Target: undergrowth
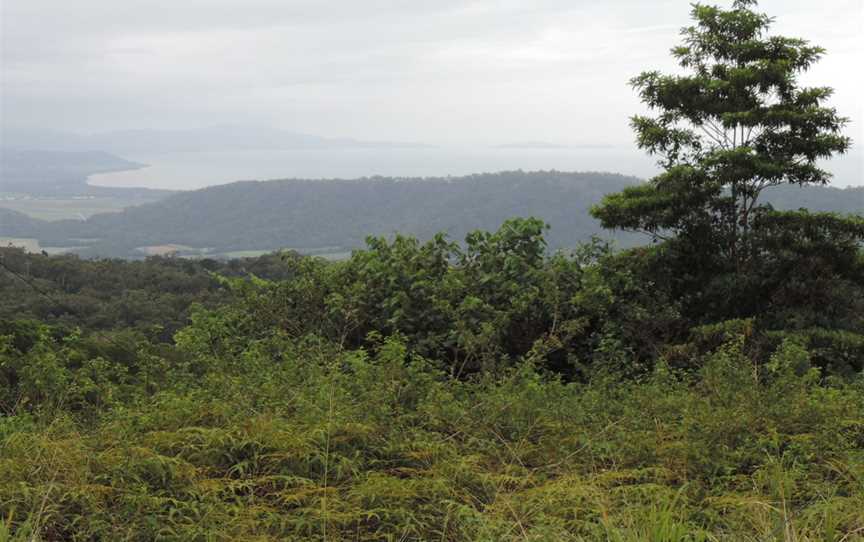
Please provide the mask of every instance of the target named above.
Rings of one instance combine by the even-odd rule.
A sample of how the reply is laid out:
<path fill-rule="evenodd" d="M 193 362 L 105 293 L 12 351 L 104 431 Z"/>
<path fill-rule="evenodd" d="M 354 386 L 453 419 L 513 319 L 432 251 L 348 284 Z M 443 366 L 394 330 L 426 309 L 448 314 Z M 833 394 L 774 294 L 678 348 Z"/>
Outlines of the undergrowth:
<path fill-rule="evenodd" d="M 278 334 L 218 359 L 189 341 L 184 355 L 198 372 L 177 369 L 154 394 L 144 390 L 95 413 L 68 413 L 60 400 L 0 417 L 0 541 L 105 540 L 356 540 L 523 541 L 527 540 L 690 541 L 847 541 L 864 540 L 864 382 L 827 382 L 808 363 L 808 352 L 793 342 L 783 343 L 758 375 L 742 350 L 743 338 L 728 341 L 706 357 L 698 373 L 677 373 L 662 362 L 644 378 L 624 380 L 600 374 L 584 383 L 567 383 L 525 361 L 506 371 L 456 381 L 429 361 L 409 353 L 400 338 L 376 339 L 374 349 L 345 351 L 315 338 L 292 340 Z"/>

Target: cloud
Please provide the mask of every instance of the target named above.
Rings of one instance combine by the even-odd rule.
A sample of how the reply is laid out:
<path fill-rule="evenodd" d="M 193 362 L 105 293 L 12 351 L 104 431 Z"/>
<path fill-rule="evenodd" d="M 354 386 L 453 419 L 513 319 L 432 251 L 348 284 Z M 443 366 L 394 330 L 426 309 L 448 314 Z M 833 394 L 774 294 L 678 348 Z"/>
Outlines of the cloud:
<path fill-rule="evenodd" d="M 253 122 L 299 131 L 364 139 L 497 142 L 510 132 L 515 140 L 547 140 L 565 143 L 629 143 L 632 139 L 626 118 L 641 108 L 626 81 L 642 69 L 673 69 L 667 50 L 678 41 L 676 29 L 688 22 L 688 0 L 594 2 L 586 0 L 438 0 L 429 3 L 412 0 L 122 0 L 7 0 L 2 3 L 2 114 L 5 123 L 79 131 L 140 127 L 166 128 Z M 832 51 L 813 72 L 812 81 L 837 87 L 836 104 L 861 127 L 861 73 L 848 67 L 862 55 L 860 0 L 832 2 L 831 10 L 803 1 L 764 0 L 761 8 L 777 16 L 777 31 L 808 37 Z"/>

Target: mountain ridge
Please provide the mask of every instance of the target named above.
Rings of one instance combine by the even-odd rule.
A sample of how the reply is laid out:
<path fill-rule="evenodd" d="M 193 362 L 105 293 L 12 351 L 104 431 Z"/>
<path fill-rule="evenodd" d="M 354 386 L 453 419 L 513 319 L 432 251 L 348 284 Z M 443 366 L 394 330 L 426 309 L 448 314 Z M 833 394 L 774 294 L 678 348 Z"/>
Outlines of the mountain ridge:
<path fill-rule="evenodd" d="M 537 216 L 552 225 L 548 237 L 550 249 L 569 248 L 594 236 L 614 239 L 626 247 L 647 241 L 644 236 L 606 231 L 587 212 L 607 194 L 644 181 L 615 173 L 542 171 L 526 172 L 517 170 L 455 177 L 408 178 L 370 177 L 357 179 L 244 181 L 175 193 L 157 201 L 128 208 L 121 213 L 96 215 L 84 221 L 41 222 L 12 214 L 0 215 L 0 235 L 11 236 L 5 229 L 21 237 L 33 237 L 50 246 L 81 246 L 80 239 L 98 239 L 81 253 L 90 256 L 141 257 L 140 247 L 171 245 L 187 246 L 198 255 L 254 250 L 263 251 L 292 248 L 315 252 L 327 246 L 338 252 L 362 247 L 367 235 L 392 235 L 397 232 L 427 239 L 441 230 L 457 241 L 474 229 L 488 229 L 513 216 Z M 859 213 L 864 209 L 864 188 L 802 188 L 790 186 L 768 190 L 765 200 L 777 208 Z"/>
<path fill-rule="evenodd" d="M 99 150 L 116 153 L 143 152 L 149 153 L 236 150 L 306 149 L 325 148 L 410 148 L 431 147 L 427 144 L 416 142 L 369 141 L 341 137 L 327 137 L 267 127 L 247 126 L 213 126 L 204 128 L 184 129 L 137 129 L 113 130 L 89 134 L 79 134 L 71 132 L 5 129 L 3 134 L 4 148 L 15 150 L 72 151 L 88 151 Z"/>

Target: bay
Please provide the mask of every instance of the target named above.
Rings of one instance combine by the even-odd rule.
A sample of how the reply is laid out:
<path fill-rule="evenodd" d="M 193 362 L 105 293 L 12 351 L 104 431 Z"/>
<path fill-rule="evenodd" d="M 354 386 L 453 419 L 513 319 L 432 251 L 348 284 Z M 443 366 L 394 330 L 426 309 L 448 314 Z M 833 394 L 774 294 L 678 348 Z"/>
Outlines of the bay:
<path fill-rule="evenodd" d="M 420 148 L 375 148 L 260 150 L 187 152 L 123 155 L 125 159 L 150 165 L 141 169 L 90 175 L 88 183 L 98 186 L 188 190 L 243 180 L 356 178 L 376 176 L 397 177 L 443 177 L 512 170 L 604 171 L 643 177 L 651 176 L 657 171 L 652 158 L 631 149 L 612 147 L 582 148 L 469 148 L 424 147 Z"/>
<path fill-rule="evenodd" d="M 191 190 L 243 180 L 304 179 L 351 179 L 376 176 L 395 177 L 443 177 L 515 170 L 601 171 L 648 178 L 659 172 L 654 159 L 633 147 L 600 147 L 513 148 L 475 147 L 385 147 L 175 152 L 122 154 L 123 158 L 149 165 L 145 168 L 92 175 L 88 180 L 91 185 L 115 187 L 138 187 L 158 189 Z M 860 150 L 854 148 L 850 153 L 819 163 L 835 175 L 832 185 L 839 188 L 864 185 L 864 156 Z"/>

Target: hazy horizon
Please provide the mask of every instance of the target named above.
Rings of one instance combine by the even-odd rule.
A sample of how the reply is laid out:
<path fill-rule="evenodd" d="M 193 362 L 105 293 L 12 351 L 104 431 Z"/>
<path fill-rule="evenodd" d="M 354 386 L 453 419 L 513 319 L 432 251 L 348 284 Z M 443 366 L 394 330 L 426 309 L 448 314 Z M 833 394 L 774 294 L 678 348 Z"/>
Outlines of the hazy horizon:
<path fill-rule="evenodd" d="M 426 148 L 290 149 L 279 150 L 209 151 L 132 155 L 132 160 L 150 165 L 146 168 L 92 175 L 89 180 L 91 185 L 111 187 L 138 187 L 187 190 L 244 180 L 307 179 L 353 179 L 378 176 L 400 178 L 461 176 L 479 173 L 520 170 L 603 171 L 645 178 L 653 169 L 650 158 L 624 149 L 560 149 L 432 147 Z"/>
<path fill-rule="evenodd" d="M 260 0 L 123 1 L 95 0 L 61 3 L 44 0 L 8 0 L 0 4 L 2 84 L 0 88 L 0 145 L 15 146 L 21 130 L 101 135 L 118 130 L 205 130 L 222 126 L 227 134 L 234 129 L 278 130 L 324 138 L 370 142 L 413 143 L 460 148 L 482 155 L 490 148 L 547 150 L 556 148 L 611 147 L 638 155 L 628 117 L 646 110 L 627 81 L 644 70 L 676 71 L 668 50 L 680 41 L 679 29 L 689 23 L 690 0 L 615 0 L 605 3 L 553 0 L 447 0 L 431 3 L 378 0 L 363 4 L 341 0 L 324 2 Z M 830 103 L 852 121 L 845 132 L 853 138 L 852 153 L 829 162 L 838 186 L 864 185 L 862 71 L 849 68 L 861 62 L 864 1 L 835 0 L 827 6 L 801 0 L 763 0 L 758 8 L 776 18 L 772 33 L 804 38 L 827 49 L 826 56 L 801 78 L 804 85 L 829 85 L 836 90 Z M 405 176 L 425 165 L 408 163 L 402 172 L 394 169 L 401 162 L 382 153 L 381 170 Z M 118 155 L 132 160 L 159 150 L 142 147 Z M 499 161 L 475 161 L 497 171 Z M 108 136 L 108 143 L 92 149 L 113 151 Z M 519 167 L 530 168 L 537 163 L 533 158 Z M 367 167 L 347 176 L 364 176 Z M 253 168 L 240 178 L 257 176 Z M 293 176 L 288 163 L 282 176 Z M 433 173 L 446 176 L 447 167 Z M 607 170 L 618 171 L 613 160 Z M 500 165 L 519 165 L 508 159 Z"/>
<path fill-rule="evenodd" d="M 2 3 L 2 103 L 2 125 L 85 133 L 129 129 L 186 129 L 217 125 L 265 126 L 314 135 L 384 141 L 420 141 L 432 144 L 506 144 L 516 141 L 542 141 L 560 145 L 633 144 L 628 117 L 644 109 L 627 81 L 645 69 L 675 70 L 669 49 L 679 42 L 678 30 L 689 23 L 689 0 L 587 2 L 583 1 L 449 0 L 433 3 L 378 0 L 370 3 L 254 0 L 123 1 L 121 10 L 112 0 L 81 0 L 62 4 L 48 0 L 8 0 Z M 853 69 L 864 52 L 861 35 L 864 4 L 859 0 L 834 0 L 827 6 L 801 0 L 762 0 L 760 9 L 776 17 L 773 33 L 805 38 L 829 50 L 803 79 L 803 83 L 833 86 L 836 92 L 830 103 L 853 121 L 847 131 L 856 141 L 864 141 L 861 70 Z"/>

